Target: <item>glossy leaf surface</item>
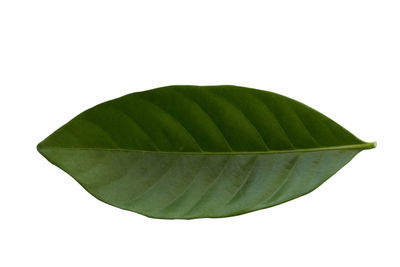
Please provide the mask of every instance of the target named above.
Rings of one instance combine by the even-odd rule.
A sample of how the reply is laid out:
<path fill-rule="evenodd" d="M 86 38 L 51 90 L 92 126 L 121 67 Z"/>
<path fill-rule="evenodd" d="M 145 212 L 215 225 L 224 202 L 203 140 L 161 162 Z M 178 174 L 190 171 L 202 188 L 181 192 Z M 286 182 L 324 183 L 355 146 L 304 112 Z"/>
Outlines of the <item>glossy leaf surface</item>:
<path fill-rule="evenodd" d="M 236 215 L 273 206 L 303 195 L 313 190 L 329 178 L 363 149 L 373 148 L 376 144 L 363 142 L 342 127 L 318 112 L 296 101 L 274 93 L 236 86 L 170 86 L 127 95 L 98 105 L 82 113 L 53 133 L 38 145 L 38 151 L 51 162 L 70 174 L 92 195 L 109 204 L 154 218 L 182 218 L 223 217 Z"/>

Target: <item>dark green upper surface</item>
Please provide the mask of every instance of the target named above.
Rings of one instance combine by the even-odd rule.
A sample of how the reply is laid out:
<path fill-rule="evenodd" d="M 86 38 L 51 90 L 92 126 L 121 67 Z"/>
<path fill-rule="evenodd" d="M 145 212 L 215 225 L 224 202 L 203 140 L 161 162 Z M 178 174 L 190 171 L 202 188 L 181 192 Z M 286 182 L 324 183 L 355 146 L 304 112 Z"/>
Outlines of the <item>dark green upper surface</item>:
<path fill-rule="evenodd" d="M 289 98 L 270 92 L 229 85 L 221 86 L 169 86 L 142 92 L 135 93 L 100 104 L 82 113 L 52 134 L 41 143 L 39 147 L 85 148 L 172 152 L 253 152 L 282 151 L 302 149 L 311 149 L 366 144 L 345 129 L 327 117 L 305 105 Z"/>

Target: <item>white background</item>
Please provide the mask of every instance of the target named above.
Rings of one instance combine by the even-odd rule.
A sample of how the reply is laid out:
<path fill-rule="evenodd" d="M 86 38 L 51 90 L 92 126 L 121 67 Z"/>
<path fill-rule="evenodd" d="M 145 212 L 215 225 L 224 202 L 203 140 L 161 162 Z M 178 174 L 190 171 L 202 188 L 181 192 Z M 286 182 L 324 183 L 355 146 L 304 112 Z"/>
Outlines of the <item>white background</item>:
<path fill-rule="evenodd" d="M 0 266 L 11 266 L 400 266 L 400 220 L 399 129 L 400 49 L 400 7 L 398 1 L 284 1 L 188 1 L 165 0 L 161 1 L 35 1 L 1 0 L 0 5 L 0 112 L 1 119 Z M 190 84 L 201 85 L 232 84 L 274 91 L 305 103 L 327 115 L 365 141 L 378 141 L 378 148 L 361 153 L 333 177 L 311 194 L 273 208 L 225 219 L 173 220 L 156 220 L 112 207 L 93 198 L 69 176 L 45 160 L 36 150 L 36 144 L 80 112 L 99 103 L 128 93 L 173 84 Z"/>

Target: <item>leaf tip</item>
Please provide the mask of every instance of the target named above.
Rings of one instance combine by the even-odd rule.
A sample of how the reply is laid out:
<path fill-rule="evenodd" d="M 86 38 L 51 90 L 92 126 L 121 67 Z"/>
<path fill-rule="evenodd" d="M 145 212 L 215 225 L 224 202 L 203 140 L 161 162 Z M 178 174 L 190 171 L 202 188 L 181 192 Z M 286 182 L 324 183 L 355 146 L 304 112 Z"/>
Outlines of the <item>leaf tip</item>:
<path fill-rule="evenodd" d="M 37 150 L 40 154 L 41 150 L 41 142 L 37 144 L 36 147 Z"/>
<path fill-rule="evenodd" d="M 45 148 L 44 141 L 41 141 L 41 142 L 37 144 L 36 148 L 39 153 L 43 155 L 44 155 L 43 153 Z"/>

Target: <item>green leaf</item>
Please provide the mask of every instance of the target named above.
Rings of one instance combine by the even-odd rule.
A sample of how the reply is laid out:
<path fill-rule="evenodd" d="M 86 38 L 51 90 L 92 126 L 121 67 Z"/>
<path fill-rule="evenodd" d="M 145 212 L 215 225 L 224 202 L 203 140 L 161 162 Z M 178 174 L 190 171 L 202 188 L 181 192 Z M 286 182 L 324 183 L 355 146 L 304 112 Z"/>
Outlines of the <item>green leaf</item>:
<path fill-rule="evenodd" d="M 132 94 L 100 104 L 82 113 L 57 130 L 38 145 L 38 151 L 51 162 L 71 175 L 91 194 L 100 200 L 120 208 L 157 218 L 180 218 L 223 217 L 236 215 L 270 207 L 309 193 L 320 185 L 347 163 L 361 150 L 375 147 L 375 143 L 365 143 L 327 117 L 299 102 L 274 93 L 242 87 L 224 85 L 220 86 L 170 86 Z"/>

